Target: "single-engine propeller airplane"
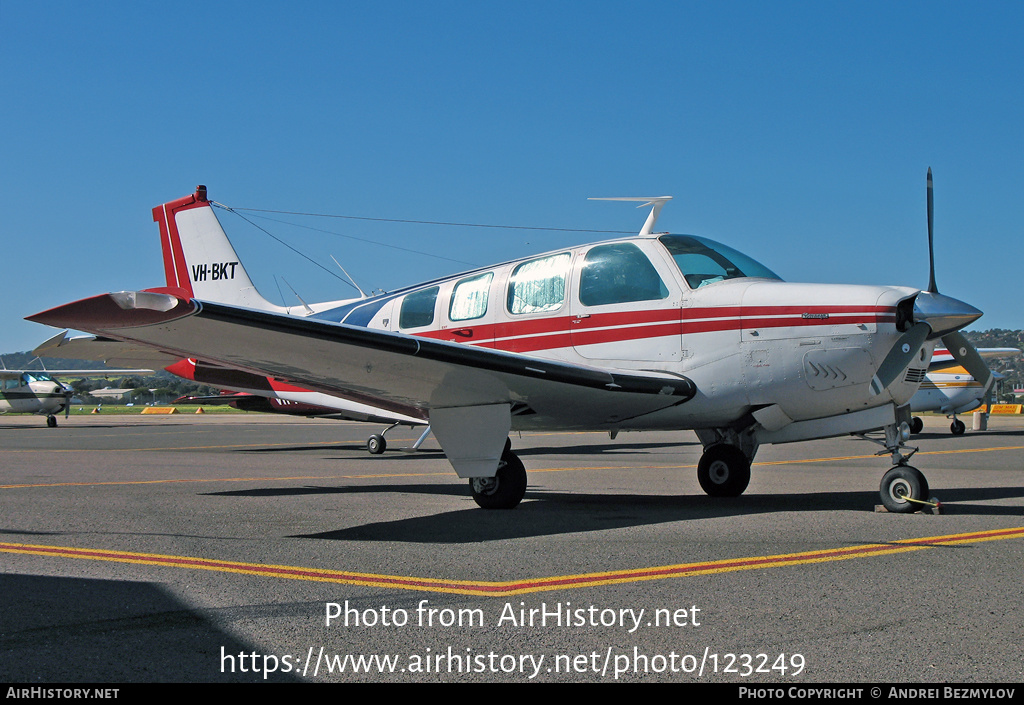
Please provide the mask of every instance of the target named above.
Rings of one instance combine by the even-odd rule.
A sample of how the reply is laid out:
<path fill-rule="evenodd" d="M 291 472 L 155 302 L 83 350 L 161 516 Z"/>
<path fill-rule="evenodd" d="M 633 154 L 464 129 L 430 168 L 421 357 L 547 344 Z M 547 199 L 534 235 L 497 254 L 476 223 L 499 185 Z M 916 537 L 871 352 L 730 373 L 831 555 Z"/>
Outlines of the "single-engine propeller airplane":
<path fill-rule="evenodd" d="M 1001 377 L 987 368 L 988 376 L 981 378 L 976 378 L 960 365 L 947 349 L 936 349 L 933 354 L 929 366 L 929 370 L 918 392 L 911 398 L 910 407 L 912 413 L 928 411 L 939 412 L 952 419 L 950 430 L 953 435 L 962 435 L 966 429 L 964 422 L 957 418 L 958 414 L 968 413 L 982 405 L 992 386 L 992 382 Z M 1022 352 L 1015 348 L 982 348 L 977 350 L 982 359 L 997 359 L 1017 356 Z M 916 434 L 923 430 L 923 420 L 915 415 L 910 422 L 911 433 Z"/>
<path fill-rule="evenodd" d="M 71 399 L 75 392 L 73 388 L 59 381 L 54 377 L 116 377 L 130 375 L 146 374 L 152 370 L 137 369 L 119 370 L 15 370 L 1 369 L 0 374 L 0 415 L 9 413 L 45 415 L 49 427 L 57 427 L 57 414 L 64 410 L 66 419 L 70 411 Z"/>
<path fill-rule="evenodd" d="M 242 270 L 214 244 L 206 262 L 171 261 L 177 286 L 99 295 L 27 317 L 32 321 L 80 330 L 264 376 L 416 418 L 426 418 L 458 476 L 468 479 L 475 502 L 486 508 L 512 508 L 524 498 L 527 475 L 508 438 L 511 430 L 694 430 L 704 448 L 696 473 L 703 490 L 711 496 L 739 496 L 749 484 L 751 462 L 760 445 L 880 431 L 893 466 L 881 480 L 882 503 L 892 512 L 913 512 L 930 493 L 923 473 L 909 465 L 909 401 L 924 379 L 933 349 L 940 339 L 959 363 L 981 378 L 984 362 L 959 330 L 983 315 L 972 306 L 937 292 L 934 273 L 931 170 L 927 187 L 930 280 L 927 288 L 786 283 L 762 264 L 726 246 L 701 237 L 654 232 L 657 216 L 670 197 L 635 199 L 652 208 L 638 236 L 573 247 L 459 274 L 377 296 L 310 308 L 302 318 L 268 302 L 246 281 L 246 301 L 228 304 L 205 300 L 188 285 L 198 280 L 232 281 Z M 194 194 L 153 209 L 161 228 L 217 243 L 227 240 L 201 185 Z"/>

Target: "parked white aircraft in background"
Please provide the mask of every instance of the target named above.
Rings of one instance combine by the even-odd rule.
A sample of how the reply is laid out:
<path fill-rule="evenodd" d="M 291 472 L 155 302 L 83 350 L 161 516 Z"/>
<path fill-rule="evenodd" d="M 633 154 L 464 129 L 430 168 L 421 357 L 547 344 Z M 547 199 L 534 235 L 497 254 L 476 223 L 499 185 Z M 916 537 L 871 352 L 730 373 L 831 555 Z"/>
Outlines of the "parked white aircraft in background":
<path fill-rule="evenodd" d="M 934 351 L 929 367 L 929 371 L 919 390 L 911 399 L 910 406 L 912 412 L 939 412 L 953 419 L 949 429 L 955 436 L 965 433 L 966 425 L 956 416 L 976 409 L 983 404 L 991 386 L 976 379 L 944 348 Z M 1017 348 L 982 348 L 977 351 L 983 359 L 995 359 L 1012 357 L 1022 354 Z M 917 434 L 923 430 L 923 419 L 914 416 L 911 422 L 911 432 Z M 999 376 L 993 373 L 994 379 Z"/>
<path fill-rule="evenodd" d="M 724 245 L 700 237 L 654 233 L 655 219 L 668 197 L 642 199 L 653 207 L 639 236 L 565 249 L 444 278 L 375 297 L 308 307 L 301 318 L 261 298 L 236 260 L 226 258 L 222 244 L 212 245 L 206 262 L 170 257 L 175 286 L 100 295 L 30 316 L 28 320 L 80 330 L 264 376 L 416 418 L 426 418 L 459 477 L 468 478 L 475 501 L 485 508 L 511 508 L 524 498 L 526 471 L 507 438 L 511 430 L 694 430 L 705 447 L 696 474 L 706 493 L 716 496 L 737 496 L 747 488 L 752 460 L 759 445 L 881 430 L 894 466 L 881 478 L 881 500 L 891 511 L 911 512 L 928 496 L 927 480 L 909 461 L 909 402 L 923 381 L 933 349 L 940 338 L 958 362 L 981 380 L 990 374 L 975 350 L 958 331 L 982 315 L 976 308 L 936 292 L 933 265 L 928 288 L 783 283 L 770 269 Z M 161 230 L 214 243 L 227 242 L 202 186 L 194 194 L 154 209 Z M 227 304 L 204 300 L 196 283 L 231 281 L 244 276 L 245 302 Z M 932 251 L 932 187 L 928 174 L 929 255 Z"/>
<path fill-rule="evenodd" d="M 12 413 L 46 415 L 48 427 L 57 427 L 56 414 L 64 411 L 67 418 L 74 390 L 53 377 L 55 376 L 81 378 L 90 377 L 118 377 L 145 374 L 152 370 L 131 369 L 127 370 L 13 370 L 1 369 L 0 374 L 0 414 Z"/>

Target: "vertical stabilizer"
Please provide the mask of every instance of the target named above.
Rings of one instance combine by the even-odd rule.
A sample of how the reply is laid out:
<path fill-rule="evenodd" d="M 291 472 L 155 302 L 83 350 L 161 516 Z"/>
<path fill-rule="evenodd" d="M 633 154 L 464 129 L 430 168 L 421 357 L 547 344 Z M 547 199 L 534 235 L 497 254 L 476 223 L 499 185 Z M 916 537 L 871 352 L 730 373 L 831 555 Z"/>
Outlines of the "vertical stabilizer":
<path fill-rule="evenodd" d="M 285 309 L 269 302 L 257 291 L 214 213 L 207 196 L 206 186 L 199 185 L 193 195 L 164 204 L 153 209 L 153 218 L 159 225 L 167 287 L 179 294 L 198 299 L 270 311 L 284 311 Z"/>

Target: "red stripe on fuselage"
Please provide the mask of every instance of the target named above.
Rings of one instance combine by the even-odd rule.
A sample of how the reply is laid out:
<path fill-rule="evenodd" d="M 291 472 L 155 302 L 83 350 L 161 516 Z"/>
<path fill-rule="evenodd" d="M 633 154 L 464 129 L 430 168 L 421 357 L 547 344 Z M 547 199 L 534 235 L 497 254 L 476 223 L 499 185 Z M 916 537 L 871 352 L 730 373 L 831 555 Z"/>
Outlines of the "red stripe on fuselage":
<path fill-rule="evenodd" d="M 470 325 L 418 333 L 422 337 L 471 344 L 513 352 L 536 352 L 580 345 L 589 345 L 730 330 L 794 328 L 866 324 L 892 323 L 896 320 L 895 309 L 882 306 L 778 306 L 748 307 L 731 306 L 718 308 L 660 309 L 594 314 L 584 318 L 571 315 L 490 324 Z M 828 319 L 814 316 L 828 313 Z"/>

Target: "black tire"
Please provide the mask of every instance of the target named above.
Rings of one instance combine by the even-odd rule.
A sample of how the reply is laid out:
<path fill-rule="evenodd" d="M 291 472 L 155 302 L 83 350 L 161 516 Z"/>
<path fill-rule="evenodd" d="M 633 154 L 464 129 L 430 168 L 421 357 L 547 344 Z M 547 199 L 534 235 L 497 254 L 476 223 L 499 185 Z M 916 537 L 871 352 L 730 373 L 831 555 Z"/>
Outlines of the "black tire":
<path fill-rule="evenodd" d="M 369 453 L 375 455 L 382 454 L 385 452 L 387 445 L 385 438 L 379 434 L 373 434 L 367 441 L 366 448 Z"/>
<path fill-rule="evenodd" d="M 927 501 L 930 490 L 926 479 L 920 471 L 910 465 L 894 466 L 883 476 L 880 486 L 880 494 L 882 503 L 889 512 L 898 513 L 913 513 L 926 506 L 909 500 Z"/>
<path fill-rule="evenodd" d="M 965 425 L 962 421 L 958 419 L 954 419 L 950 426 L 951 433 L 954 435 L 963 435 L 966 429 Z"/>
<path fill-rule="evenodd" d="M 920 434 L 922 431 L 924 426 L 923 421 L 920 417 L 913 417 L 910 423 L 910 429 L 912 434 Z"/>
<path fill-rule="evenodd" d="M 492 478 L 470 478 L 469 484 L 474 500 L 482 509 L 511 509 L 517 506 L 524 497 L 527 485 L 527 475 L 522 461 L 512 452 L 503 453 L 496 475 Z"/>
<path fill-rule="evenodd" d="M 750 478 L 750 462 L 738 447 L 726 444 L 715 444 L 705 450 L 699 462 L 697 472 L 698 480 L 705 493 L 714 497 L 735 497 L 741 495 L 748 486 Z"/>
<path fill-rule="evenodd" d="M 51 428 L 55 428 L 58 424 L 55 416 L 51 415 L 47 417 L 47 426 Z"/>

